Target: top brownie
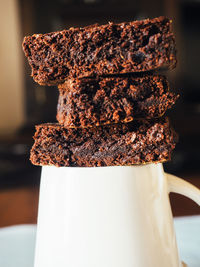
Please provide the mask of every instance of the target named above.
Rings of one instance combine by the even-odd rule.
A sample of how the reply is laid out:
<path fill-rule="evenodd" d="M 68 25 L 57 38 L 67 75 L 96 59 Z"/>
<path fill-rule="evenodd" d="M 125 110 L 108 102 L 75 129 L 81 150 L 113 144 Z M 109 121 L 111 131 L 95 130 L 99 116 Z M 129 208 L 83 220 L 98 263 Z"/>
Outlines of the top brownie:
<path fill-rule="evenodd" d="M 35 81 L 42 85 L 53 85 L 62 83 L 69 77 L 77 78 L 107 75 L 124 73 L 149 71 L 162 68 L 174 68 L 176 64 L 176 56 L 174 35 L 171 30 L 171 22 L 168 18 L 162 17 L 138 21 L 116 24 L 111 22 L 105 25 L 94 25 L 83 28 L 72 28 L 58 32 L 54 32 L 45 34 L 35 34 L 24 38 L 23 47 L 26 56 L 32 69 L 32 75 Z"/>

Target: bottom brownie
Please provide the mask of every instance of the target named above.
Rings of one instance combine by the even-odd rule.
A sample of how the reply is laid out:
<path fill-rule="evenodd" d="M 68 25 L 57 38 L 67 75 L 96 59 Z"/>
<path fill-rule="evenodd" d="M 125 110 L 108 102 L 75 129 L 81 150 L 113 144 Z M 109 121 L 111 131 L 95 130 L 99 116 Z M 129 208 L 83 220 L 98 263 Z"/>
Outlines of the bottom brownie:
<path fill-rule="evenodd" d="M 168 119 L 162 118 L 150 122 L 150 121 L 133 122 L 125 124 L 117 124 L 86 129 L 82 128 L 67 129 L 57 124 L 43 124 L 36 126 L 36 132 L 34 137 L 35 142 L 32 148 L 30 158 L 33 164 L 38 165 L 54 165 L 59 167 L 64 166 L 77 166 L 84 167 L 107 166 L 114 166 L 140 164 L 154 162 L 162 162 L 170 159 L 172 150 L 174 149 L 177 139 L 177 135 L 174 130 L 170 127 Z"/>

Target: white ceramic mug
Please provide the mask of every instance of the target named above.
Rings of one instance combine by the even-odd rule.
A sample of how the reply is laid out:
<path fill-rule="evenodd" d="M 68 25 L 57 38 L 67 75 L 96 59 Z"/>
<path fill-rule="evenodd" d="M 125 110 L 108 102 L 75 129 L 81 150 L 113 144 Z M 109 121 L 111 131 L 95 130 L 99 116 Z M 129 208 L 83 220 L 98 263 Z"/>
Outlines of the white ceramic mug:
<path fill-rule="evenodd" d="M 98 167 L 94 168 L 60 167 L 47 166 L 42 168 L 37 237 L 36 244 L 35 267 L 119 267 L 182 267 L 178 254 L 169 197 L 169 192 L 176 192 L 187 196 L 200 204 L 200 191 L 192 185 L 181 179 L 164 173 L 162 164 L 149 164 L 140 166 Z"/>

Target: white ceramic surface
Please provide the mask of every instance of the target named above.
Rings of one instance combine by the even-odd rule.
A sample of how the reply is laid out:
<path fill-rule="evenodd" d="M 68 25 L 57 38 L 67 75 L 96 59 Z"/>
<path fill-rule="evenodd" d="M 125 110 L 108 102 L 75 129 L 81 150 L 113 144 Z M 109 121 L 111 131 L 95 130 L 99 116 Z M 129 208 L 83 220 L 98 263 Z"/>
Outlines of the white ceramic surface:
<path fill-rule="evenodd" d="M 35 267 L 53 267 L 57 266 L 62 267 L 144 267 L 180 267 L 181 265 L 178 255 L 168 194 L 170 189 L 177 191 L 180 184 L 184 187 L 185 183 L 180 181 L 174 185 L 174 177 L 167 177 L 163 171 L 162 164 L 151 164 L 140 166 L 81 168 L 72 168 L 68 167 L 58 168 L 51 166 L 43 167 L 41 179 L 38 225 L 36 246 Z"/>
<path fill-rule="evenodd" d="M 0 267 L 33 267 L 34 257 L 34 253 L 36 234 L 36 226 L 34 225 L 18 225 L 16 226 L 12 226 L 1 228 L 0 229 Z"/>

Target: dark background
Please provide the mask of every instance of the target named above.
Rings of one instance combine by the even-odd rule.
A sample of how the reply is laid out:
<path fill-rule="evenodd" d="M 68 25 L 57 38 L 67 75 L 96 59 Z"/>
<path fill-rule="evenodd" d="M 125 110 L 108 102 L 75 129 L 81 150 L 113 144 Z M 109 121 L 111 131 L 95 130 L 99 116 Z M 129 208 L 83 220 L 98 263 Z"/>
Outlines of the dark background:
<path fill-rule="evenodd" d="M 164 164 L 165 170 L 186 179 L 200 187 L 200 91 L 199 57 L 200 37 L 199 33 L 200 23 L 200 1 L 180 1 L 167 0 L 163 1 L 149 0 L 134 1 L 128 0 L 112 0 L 108 1 L 102 0 L 59 0 L 55 1 L 49 0 L 16 0 L 16 12 L 19 19 L 19 29 L 20 43 L 24 37 L 22 36 L 60 30 L 74 26 L 83 26 L 96 23 L 102 24 L 111 21 L 118 22 L 155 17 L 165 15 L 173 20 L 173 28 L 176 38 L 178 54 L 178 64 L 176 69 L 167 73 L 172 90 L 178 92 L 181 96 L 176 105 L 168 114 L 174 127 L 179 134 L 180 138 L 171 162 Z M 34 125 L 43 122 L 55 122 L 58 93 L 56 87 L 46 87 L 37 85 L 30 76 L 30 69 L 26 60 L 21 53 L 23 80 L 23 120 L 14 131 L 6 132 L 2 129 L 0 135 L 0 202 L 4 203 L 0 212 L 4 209 L 5 205 L 10 206 L 11 211 L 4 214 L 3 221 L 0 220 L 0 226 L 15 223 L 36 222 L 38 190 L 40 175 L 40 168 L 31 165 L 28 158 L 34 132 Z M 175 215 L 197 214 L 200 210 L 190 201 L 182 197 L 172 197 L 173 210 Z M 4 101 L 3 97 L 0 101 Z M 20 205 L 21 215 L 19 211 Z"/>

